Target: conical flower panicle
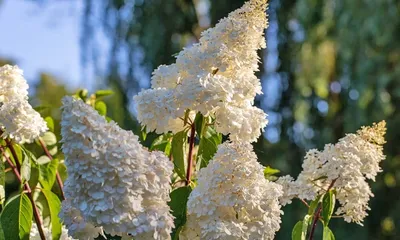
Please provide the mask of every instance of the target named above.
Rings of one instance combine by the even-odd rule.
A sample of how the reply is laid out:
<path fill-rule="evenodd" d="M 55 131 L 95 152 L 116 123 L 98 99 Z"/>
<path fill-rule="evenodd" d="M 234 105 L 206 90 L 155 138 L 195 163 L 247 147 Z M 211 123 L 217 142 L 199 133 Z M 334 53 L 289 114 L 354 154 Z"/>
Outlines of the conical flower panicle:
<path fill-rule="evenodd" d="M 179 239 L 186 239 L 190 240 L 201 239 L 274 239 L 275 232 L 279 230 L 281 221 L 280 216 L 282 213 L 278 199 L 282 194 L 281 186 L 265 179 L 263 173 L 263 167 L 257 162 L 257 158 L 250 143 L 224 143 L 218 147 L 218 150 L 213 159 L 206 167 L 200 170 L 197 185 L 190 195 L 187 206 L 188 212 L 188 220 Z"/>
<path fill-rule="evenodd" d="M 267 124 L 266 115 L 263 111 L 253 106 L 255 96 L 262 93 L 260 81 L 255 75 L 255 71 L 258 71 L 259 58 L 256 51 L 265 47 L 264 30 L 267 26 L 267 17 L 265 12 L 267 5 L 266 0 L 250 0 L 241 8 L 229 14 L 227 18 L 222 19 L 216 26 L 203 32 L 199 42 L 191 47 L 185 49 L 178 54 L 176 63 L 168 66 L 163 65 L 154 71 L 152 79 L 152 89 L 146 90 L 134 97 L 138 108 L 138 121 L 148 127 L 147 131 L 165 132 L 178 130 L 167 127 L 169 122 L 179 120 L 187 109 L 201 113 L 205 116 L 213 115 L 217 120 L 216 130 L 224 134 L 230 134 L 230 139 L 234 141 L 255 141 L 260 135 L 262 130 Z M 256 113 L 252 118 L 251 128 L 246 122 L 247 113 Z M 161 116 L 157 121 L 153 118 L 158 112 Z M 159 104 L 162 98 L 164 104 Z M 181 131 L 184 123 L 181 123 Z"/>
<path fill-rule="evenodd" d="M 0 137 L 4 138 L 9 137 L 19 143 L 31 142 L 48 130 L 47 125 L 43 118 L 32 107 L 28 102 L 28 90 L 29 86 L 23 76 L 23 71 L 16 66 L 4 65 L 6 66 L 0 67 L 0 129 L 3 133 Z"/>
<path fill-rule="evenodd" d="M 66 158 L 66 163 L 68 170 L 68 178 L 65 185 L 65 194 L 71 205 L 79 211 L 83 222 L 101 228 L 109 234 L 122 236 L 133 235 L 135 239 L 161 239 L 168 239 L 173 225 L 173 219 L 168 206 L 170 187 L 170 176 L 173 170 L 173 165 L 164 154 L 157 152 L 150 152 L 139 144 L 138 137 L 131 132 L 120 129 L 115 122 L 108 122 L 88 105 L 81 101 L 67 97 L 63 99 L 62 132 L 63 151 Z"/>
<path fill-rule="evenodd" d="M 308 151 L 302 166 L 303 170 L 295 181 L 288 175 L 277 180 L 284 188 L 284 195 L 281 199 L 282 204 L 290 203 L 291 199 L 295 197 L 308 200 L 314 200 L 319 194 L 324 194 L 326 189 L 334 182 L 333 188 L 336 190 L 336 199 L 341 203 L 335 214 L 342 214 L 346 222 L 355 222 L 361 225 L 369 209 L 368 203 L 373 194 L 368 184 L 367 179 L 375 180 L 377 173 L 382 171 L 378 164 L 385 159 L 382 144 L 385 143 L 384 136 L 386 132 L 385 123 L 384 121 L 369 127 L 364 127 L 355 134 L 348 134 L 337 143 L 335 145 L 327 144 L 323 151 L 313 150 Z"/>

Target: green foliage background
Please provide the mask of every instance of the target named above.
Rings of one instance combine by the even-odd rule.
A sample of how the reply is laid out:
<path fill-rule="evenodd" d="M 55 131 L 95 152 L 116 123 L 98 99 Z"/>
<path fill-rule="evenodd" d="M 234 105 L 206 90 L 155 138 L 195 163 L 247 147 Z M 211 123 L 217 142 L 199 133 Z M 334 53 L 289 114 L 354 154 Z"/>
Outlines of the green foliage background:
<path fill-rule="evenodd" d="M 338 239 L 400 239 L 400 130 L 400 48 L 400 2 L 395 0 L 325 0 L 271 0 L 269 10 L 272 31 L 267 30 L 267 38 L 277 43 L 277 52 L 271 55 L 274 60 L 267 62 L 267 54 L 271 54 L 270 50 L 260 52 L 262 59 L 260 77 L 263 82 L 265 94 L 257 99 L 257 103 L 274 117 L 266 131 L 277 131 L 280 140 L 273 144 L 263 137 L 254 145 L 261 163 L 280 169 L 281 173 L 296 176 L 299 172 L 305 151 L 313 147 L 321 148 L 325 143 L 334 142 L 348 132 L 353 132 L 360 127 L 386 118 L 388 125 L 387 143 L 384 148 L 387 158 L 382 165 L 383 171 L 372 185 L 375 196 L 370 205 L 372 209 L 363 227 L 353 224 L 349 225 L 338 219 L 333 219 L 330 226 Z M 174 61 L 174 55 L 183 47 L 196 41 L 201 31 L 243 4 L 244 0 L 153 0 L 149 1 L 117 0 L 92 1 L 85 0 L 82 27 L 82 66 L 91 64 L 98 67 L 96 52 L 100 50 L 94 35 L 96 31 L 105 31 L 112 45 L 107 65 L 102 73 L 103 81 L 97 84 L 111 88 L 117 93 L 106 99 L 109 116 L 117 121 L 124 129 L 131 129 L 139 135 L 140 129 L 131 111 L 131 96 L 142 88 L 148 86 L 151 70 L 161 64 L 168 64 Z M 41 113 L 45 116 L 51 115 L 55 120 L 59 119 L 60 98 L 70 91 L 51 76 L 43 72 L 32 100 L 34 106 L 41 105 L 50 106 Z M 291 229 L 307 212 L 299 202 L 284 208 L 283 223 L 276 239 L 290 239 Z M 265 88 L 272 77 L 278 80 L 278 87 L 273 89 Z M 202 2 L 209 2 L 206 13 L 198 10 Z M 93 17 L 93 8 L 100 6 L 101 12 L 97 18 Z M 156 136 L 149 135 L 144 144 L 150 144 Z M 126 59 L 118 58 L 120 50 L 128 54 Z M 268 68 L 274 61 L 278 63 L 275 69 Z M 121 73 L 120 67 L 128 68 L 127 72 Z M 317 240 L 322 233 L 322 227 L 318 231 Z M 274 102 L 269 102 L 270 96 L 275 96 Z M 131 17 L 127 19 L 125 12 L 131 13 Z M 59 134 L 59 126 L 55 126 L 55 132 Z M 48 4 L 52 4 L 52 0 L 43 1 Z M 328 106 L 327 112 L 320 106 Z"/>

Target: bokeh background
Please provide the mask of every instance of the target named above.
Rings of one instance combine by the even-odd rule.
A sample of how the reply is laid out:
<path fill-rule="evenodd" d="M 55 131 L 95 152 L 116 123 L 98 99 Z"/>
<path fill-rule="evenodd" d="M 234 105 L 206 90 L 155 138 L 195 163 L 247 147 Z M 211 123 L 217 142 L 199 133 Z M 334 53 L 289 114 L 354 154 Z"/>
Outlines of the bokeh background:
<path fill-rule="evenodd" d="M 257 98 L 257 104 L 269 114 L 269 123 L 263 135 L 254 146 L 262 163 L 281 170 L 281 175 L 290 174 L 295 177 L 300 171 L 303 157 L 309 148 L 322 148 L 326 143 L 335 142 L 347 132 L 354 132 L 362 125 L 386 119 L 388 124 L 387 143 L 384 148 L 387 159 L 382 163 L 383 171 L 375 182 L 371 183 L 375 195 L 370 204 L 372 210 L 363 227 L 345 223 L 340 219 L 333 220 L 331 224 L 337 239 L 400 239 L 400 0 L 270 0 L 269 15 L 270 26 L 266 31 L 267 49 L 260 52 L 261 60 L 261 70 L 258 74 L 262 82 L 264 94 Z M 196 42 L 202 30 L 212 26 L 220 19 L 243 4 L 244 0 L 0 0 L 0 65 L 7 63 L 19 64 L 31 86 L 30 92 L 33 106 L 48 106 L 40 113 L 59 119 L 60 98 L 81 88 L 92 90 L 111 88 L 116 93 L 107 99 L 108 115 L 119 123 L 123 128 L 132 130 L 138 134 L 140 129 L 135 118 L 132 96 L 144 88 L 148 88 L 152 70 L 159 65 L 172 63 L 176 53 Z M 305 215 L 306 209 L 296 201 L 292 205 L 285 207 L 282 228 L 275 239 L 289 239 L 293 225 Z"/>

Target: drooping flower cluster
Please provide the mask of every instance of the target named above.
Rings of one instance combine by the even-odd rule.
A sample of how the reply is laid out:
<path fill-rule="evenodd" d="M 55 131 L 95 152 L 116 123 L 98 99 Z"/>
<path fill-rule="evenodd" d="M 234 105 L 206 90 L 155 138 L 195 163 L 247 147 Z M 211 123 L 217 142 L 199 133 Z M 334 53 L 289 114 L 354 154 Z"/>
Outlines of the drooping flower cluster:
<path fill-rule="evenodd" d="M 292 198 L 297 197 L 301 199 L 313 200 L 319 195 L 324 193 L 331 184 L 336 191 L 336 199 L 341 203 L 335 214 L 342 214 L 346 222 L 355 222 L 362 225 L 362 222 L 367 215 L 368 205 L 369 200 L 373 195 L 366 179 L 375 180 L 377 173 L 381 171 L 379 164 L 385 158 L 382 145 L 385 143 L 384 137 L 386 130 L 386 123 L 383 121 L 370 127 L 364 127 L 355 134 L 348 134 L 337 143 L 335 145 L 327 144 L 323 151 L 311 150 L 307 153 L 303 165 L 303 170 L 295 181 L 289 176 L 282 177 L 277 181 L 283 186 L 285 193 L 281 200 L 282 204 L 290 203 Z"/>
<path fill-rule="evenodd" d="M 3 133 L 1 137 L 9 137 L 13 139 L 18 143 L 31 142 L 42 134 L 48 130 L 46 122 L 41 118 L 40 114 L 36 112 L 28 102 L 28 90 L 29 86 L 23 76 L 23 71 L 16 66 L 6 65 L 0 68 L 0 129 Z"/>
<path fill-rule="evenodd" d="M 259 79 L 253 73 L 258 70 L 258 59 L 257 50 L 265 47 L 264 30 L 267 26 L 267 20 L 265 11 L 267 5 L 266 0 L 250 0 L 241 8 L 229 14 L 227 18 L 222 19 L 215 27 L 203 32 L 198 44 L 183 50 L 177 57 L 176 63 L 167 66 L 163 65 L 154 71 L 152 79 L 152 89 L 143 91 L 134 97 L 137 107 L 139 122 L 147 127 L 147 131 L 155 131 L 159 133 L 182 130 L 183 124 L 182 117 L 187 109 L 197 112 L 201 112 L 204 116 L 216 116 L 216 130 L 221 133 L 230 135 L 230 140 L 255 141 L 267 123 L 266 114 L 260 109 L 253 106 L 255 96 L 262 93 Z"/>
<path fill-rule="evenodd" d="M 269 181 L 264 178 L 263 171 L 263 166 L 257 162 L 257 158 L 250 143 L 232 143 L 226 142 L 218 147 L 217 153 L 207 166 L 199 171 L 198 176 L 198 185 L 191 193 L 187 204 L 188 210 L 188 220 L 181 234 L 180 239 L 188 240 L 205 239 L 273 239 L 276 231 L 279 231 L 281 220 L 280 216 L 282 212 L 280 208 L 279 199 L 283 193 L 280 185 Z"/>
<path fill-rule="evenodd" d="M 36 223 L 32 223 L 32 225 L 30 235 L 30 240 L 41 240 L 41 239 Z M 62 228 L 62 232 L 59 240 L 76 240 L 68 236 L 68 230 L 67 230 L 64 225 Z M 49 240 L 53 239 L 51 230 L 48 228 L 43 228 L 46 239 L 50 239 Z"/>
<path fill-rule="evenodd" d="M 80 100 L 65 96 L 63 100 L 62 131 L 63 152 L 68 170 L 68 176 L 64 189 L 67 200 L 63 202 L 63 209 L 60 215 L 72 236 L 81 239 L 93 239 L 93 237 L 81 234 L 83 232 L 93 236 L 100 234 L 102 228 L 107 234 L 122 236 L 132 235 L 136 239 L 168 239 L 173 225 L 173 219 L 168 205 L 171 177 L 173 165 L 162 152 L 150 152 L 139 144 L 138 137 L 131 132 L 120 129 L 114 121 L 109 123 L 92 108 Z"/>

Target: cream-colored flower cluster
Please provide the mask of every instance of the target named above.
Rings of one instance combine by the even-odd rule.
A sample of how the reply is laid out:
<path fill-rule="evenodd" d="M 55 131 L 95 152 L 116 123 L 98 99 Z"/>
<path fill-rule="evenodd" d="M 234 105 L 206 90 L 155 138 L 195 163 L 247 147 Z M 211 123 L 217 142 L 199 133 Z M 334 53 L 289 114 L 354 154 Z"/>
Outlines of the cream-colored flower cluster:
<path fill-rule="evenodd" d="M 176 63 L 167 66 L 163 65 L 154 71 L 152 79 L 152 89 L 143 91 L 133 98 L 136 102 L 139 122 L 147 127 L 147 131 L 155 131 L 159 133 L 170 131 L 174 132 L 183 129 L 183 123 L 182 119 L 187 108 L 196 112 L 200 112 L 205 116 L 216 116 L 216 130 L 226 135 L 230 134 L 230 139 L 234 141 L 256 141 L 267 122 L 265 112 L 253 106 L 255 96 L 262 93 L 259 79 L 253 73 L 258 70 L 258 59 L 257 50 L 265 47 L 264 30 L 267 26 L 267 17 L 265 12 L 267 4 L 265 0 L 250 0 L 241 8 L 229 14 L 227 18 L 222 19 L 215 27 L 203 32 L 198 44 L 184 50 L 177 55 Z"/>
<path fill-rule="evenodd" d="M 137 239 L 169 239 L 173 225 L 173 218 L 168 205 L 171 181 L 170 176 L 173 170 L 173 165 L 162 152 L 150 152 L 139 144 L 138 137 L 131 132 L 120 129 L 115 122 L 108 122 L 91 107 L 82 101 L 68 97 L 63 98 L 62 131 L 63 152 L 68 170 L 68 176 L 64 189 L 67 200 L 63 202 L 63 209 L 60 216 L 64 219 L 64 223 L 73 237 L 81 239 L 81 229 L 94 235 L 100 233 L 101 227 L 107 234 L 122 236 L 130 235 Z"/>
<path fill-rule="evenodd" d="M 197 186 L 190 195 L 187 206 L 188 212 L 188 219 L 179 239 L 187 240 L 206 239 L 273 239 L 276 231 L 280 228 L 281 219 L 280 215 L 283 213 L 280 208 L 279 199 L 283 194 L 281 185 L 269 181 L 264 178 L 263 171 L 264 167 L 257 162 L 257 157 L 252 148 L 251 143 L 226 142 L 218 147 L 218 151 L 207 167 L 199 170 Z"/>
<path fill-rule="evenodd" d="M 283 186 L 285 193 L 281 200 L 282 204 L 290 203 L 292 198 L 297 197 L 301 199 L 313 200 L 319 195 L 324 193 L 332 183 L 336 193 L 336 199 L 341 203 L 335 214 L 343 215 L 345 221 L 350 222 L 355 222 L 362 225 L 362 222 L 367 215 L 368 205 L 369 200 L 373 195 L 367 181 L 369 179 L 375 180 L 375 177 L 380 170 L 379 163 L 386 158 L 383 152 L 384 136 L 386 131 L 385 122 L 383 121 L 370 127 L 364 127 L 355 134 L 348 134 L 337 143 L 335 145 L 327 144 L 323 151 L 311 150 L 306 155 L 303 165 L 303 170 L 295 181 L 291 177 L 287 176 L 281 178 L 277 181 Z"/>
<path fill-rule="evenodd" d="M 0 68 L 0 129 L 3 133 L 1 137 L 9 137 L 13 139 L 18 143 L 31 142 L 42 134 L 48 130 L 47 125 L 43 118 L 32 107 L 28 102 L 28 90 L 29 86 L 23 76 L 23 71 L 16 66 L 6 65 Z"/>

